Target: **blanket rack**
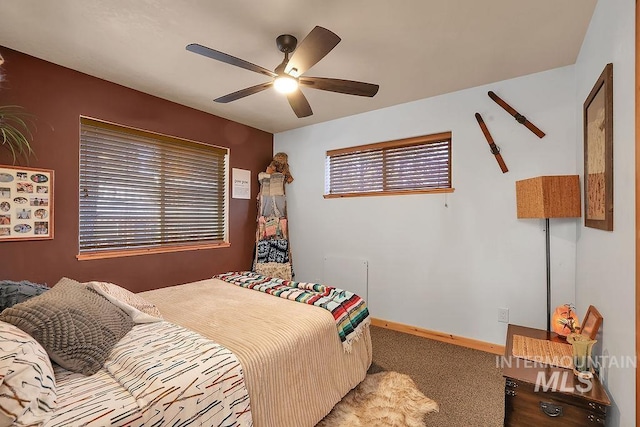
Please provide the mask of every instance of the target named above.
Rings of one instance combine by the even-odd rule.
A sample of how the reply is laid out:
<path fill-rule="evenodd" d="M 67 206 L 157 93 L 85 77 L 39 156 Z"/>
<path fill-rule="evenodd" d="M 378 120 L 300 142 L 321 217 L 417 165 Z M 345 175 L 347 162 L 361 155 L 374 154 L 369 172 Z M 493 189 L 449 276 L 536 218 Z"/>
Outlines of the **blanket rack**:
<path fill-rule="evenodd" d="M 255 251 L 253 265 L 253 271 L 266 276 L 279 278 L 292 281 L 294 275 L 292 265 L 291 247 L 289 237 L 285 189 L 286 176 L 281 173 L 268 173 L 262 172 L 257 176 L 260 183 L 260 190 L 258 196 L 258 208 Z"/>

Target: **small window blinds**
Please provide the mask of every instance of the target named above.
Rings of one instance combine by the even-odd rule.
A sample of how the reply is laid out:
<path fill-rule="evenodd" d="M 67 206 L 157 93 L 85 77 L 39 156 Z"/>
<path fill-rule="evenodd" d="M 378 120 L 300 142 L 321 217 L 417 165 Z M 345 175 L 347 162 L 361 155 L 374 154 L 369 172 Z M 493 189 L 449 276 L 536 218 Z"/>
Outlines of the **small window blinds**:
<path fill-rule="evenodd" d="M 393 194 L 428 192 L 440 189 L 451 189 L 451 132 L 437 134 L 328 151 L 327 150 L 325 170 L 325 197 L 335 196 Z"/>

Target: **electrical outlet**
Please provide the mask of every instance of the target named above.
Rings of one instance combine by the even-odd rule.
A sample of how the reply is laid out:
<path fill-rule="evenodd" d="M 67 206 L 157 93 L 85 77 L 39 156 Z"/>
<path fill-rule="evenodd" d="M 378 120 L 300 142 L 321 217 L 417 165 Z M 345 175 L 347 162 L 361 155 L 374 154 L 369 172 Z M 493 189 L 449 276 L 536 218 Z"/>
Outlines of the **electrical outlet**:
<path fill-rule="evenodd" d="M 498 321 L 504 323 L 509 323 L 509 309 L 507 308 L 499 308 L 498 311 Z"/>

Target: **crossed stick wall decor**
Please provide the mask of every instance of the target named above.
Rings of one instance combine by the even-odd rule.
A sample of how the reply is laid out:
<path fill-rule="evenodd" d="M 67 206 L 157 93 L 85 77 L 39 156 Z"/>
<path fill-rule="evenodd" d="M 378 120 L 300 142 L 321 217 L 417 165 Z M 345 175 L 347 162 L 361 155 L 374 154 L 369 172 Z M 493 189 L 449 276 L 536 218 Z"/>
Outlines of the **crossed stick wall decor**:
<path fill-rule="evenodd" d="M 541 139 L 545 136 L 545 133 L 528 120 L 526 117 L 521 114 L 498 96 L 493 91 L 489 91 L 488 94 L 490 98 L 511 115 L 514 117 L 517 122 L 523 125 Z M 495 157 L 503 174 L 509 171 L 500 152 L 500 148 L 495 143 L 482 117 L 478 112 L 474 115 L 490 147 L 492 153 Z"/>

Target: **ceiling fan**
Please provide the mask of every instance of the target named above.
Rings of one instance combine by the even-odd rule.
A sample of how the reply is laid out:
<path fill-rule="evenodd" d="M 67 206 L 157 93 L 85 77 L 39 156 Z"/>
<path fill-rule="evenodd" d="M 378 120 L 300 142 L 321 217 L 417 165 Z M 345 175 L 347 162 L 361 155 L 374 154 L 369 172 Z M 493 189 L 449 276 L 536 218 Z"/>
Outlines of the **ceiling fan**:
<path fill-rule="evenodd" d="M 340 37 L 329 30 L 317 25 L 303 40 L 297 48 L 297 38 L 288 34 L 279 35 L 276 39 L 276 43 L 279 50 L 284 53 L 284 60 L 272 71 L 222 52 L 194 43 L 186 46 L 187 50 L 222 62 L 272 77 L 271 81 L 243 89 L 215 99 L 214 102 L 227 103 L 260 92 L 274 86 L 278 91 L 286 94 L 288 101 L 296 115 L 300 118 L 314 114 L 306 98 L 300 90 L 299 86 L 339 93 L 362 96 L 373 97 L 380 87 L 376 84 L 347 80 L 306 76 L 302 76 L 306 71 L 317 63 L 325 56 L 341 41 Z M 290 53 L 294 54 L 289 58 Z"/>

